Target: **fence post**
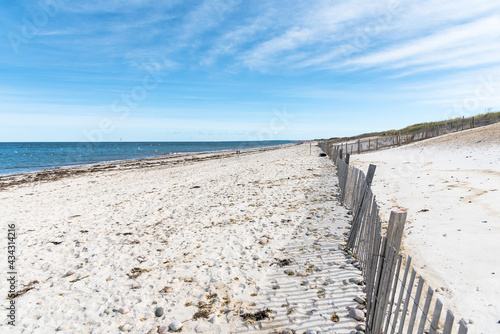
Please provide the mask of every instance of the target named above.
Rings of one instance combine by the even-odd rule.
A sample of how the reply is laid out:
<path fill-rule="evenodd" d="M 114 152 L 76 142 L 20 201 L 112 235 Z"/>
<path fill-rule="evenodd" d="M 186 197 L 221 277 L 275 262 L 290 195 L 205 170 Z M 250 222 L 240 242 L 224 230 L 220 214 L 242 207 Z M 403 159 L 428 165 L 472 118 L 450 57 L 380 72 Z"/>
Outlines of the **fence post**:
<path fill-rule="evenodd" d="M 360 152 L 360 140 L 358 137 L 358 155 Z"/>
<path fill-rule="evenodd" d="M 343 177 L 341 193 L 341 203 L 344 204 L 345 204 L 345 198 L 347 190 L 347 184 L 349 173 L 349 166 L 350 154 L 348 153 L 346 153 L 344 163 L 345 161 L 345 176 Z"/>
<path fill-rule="evenodd" d="M 476 127 L 475 126 L 475 119 L 476 118 L 472 117 L 472 128 Z"/>
<path fill-rule="evenodd" d="M 388 244 L 396 249 L 396 253 L 399 253 L 402 237 L 407 216 L 407 211 L 404 209 L 393 209 L 390 214 L 388 230 L 387 234 Z"/>
<path fill-rule="evenodd" d="M 458 334 L 467 334 L 468 330 L 468 328 L 467 327 L 464 319 L 461 319 L 460 324 L 459 322 L 459 327 Z"/>
<path fill-rule="evenodd" d="M 376 165 L 370 164 L 369 167 L 366 177 L 366 182 L 369 188 L 370 186 L 371 188 L 371 183 L 372 183 L 376 167 Z"/>
<path fill-rule="evenodd" d="M 464 128 L 464 116 L 462 116 L 461 128 L 463 129 L 461 129 L 463 132 Z"/>
<path fill-rule="evenodd" d="M 376 141 L 376 150 L 378 150 L 378 143 L 379 139 L 377 136 Z"/>

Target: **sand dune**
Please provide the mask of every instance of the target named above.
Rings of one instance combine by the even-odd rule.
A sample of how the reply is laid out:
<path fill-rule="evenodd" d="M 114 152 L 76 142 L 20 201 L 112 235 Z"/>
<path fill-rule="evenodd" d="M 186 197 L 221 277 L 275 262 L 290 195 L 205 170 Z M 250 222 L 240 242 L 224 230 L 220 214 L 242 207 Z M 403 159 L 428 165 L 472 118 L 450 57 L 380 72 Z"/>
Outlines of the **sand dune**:
<path fill-rule="evenodd" d="M 500 331 L 500 264 L 498 257 L 500 251 L 500 151 L 500 123 L 489 126 L 452 134 L 393 149 L 352 156 L 352 164 L 366 170 L 369 162 L 377 165 L 373 188 L 381 208 L 381 213 L 386 219 L 390 209 L 396 205 L 409 208 L 409 220 L 405 231 L 404 251 L 413 256 L 419 270 L 435 289 L 439 289 L 441 297 L 451 309 L 456 310 L 456 315 L 470 319 L 469 333 L 496 333 Z"/>

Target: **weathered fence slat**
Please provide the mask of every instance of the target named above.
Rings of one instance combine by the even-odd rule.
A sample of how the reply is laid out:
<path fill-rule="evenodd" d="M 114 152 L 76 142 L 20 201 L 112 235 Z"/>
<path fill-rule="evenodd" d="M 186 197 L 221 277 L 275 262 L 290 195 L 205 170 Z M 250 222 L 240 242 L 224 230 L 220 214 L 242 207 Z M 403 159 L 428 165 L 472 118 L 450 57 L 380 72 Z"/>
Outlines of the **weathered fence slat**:
<path fill-rule="evenodd" d="M 378 215 L 374 217 L 374 221 L 372 230 L 371 239 L 369 242 L 367 254 L 368 255 L 367 262 L 367 268 L 364 273 L 365 278 L 367 286 L 367 301 L 371 299 L 371 294 L 373 290 L 373 284 L 375 276 L 375 269 L 378 262 L 378 258 L 376 249 L 379 249 L 381 240 L 380 228 L 381 224 Z M 376 206 L 374 212 L 378 213 Z"/>
<path fill-rule="evenodd" d="M 365 225 L 365 230 L 363 240 L 362 244 L 361 242 L 362 247 L 360 250 L 362 257 L 363 268 L 368 268 L 368 264 L 370 252 L 369 248 L 372 242 L 373 236 L 373 229 L 376 223 L 375 220 L 377 211 L 376 208 L 376 202 L 374 198 L 373 198 L 369 215 L 368 216 L 368 221 Z"/>
<path fill-rule="evenodd" d="M 363 185 L 365 181 L 365 177 L 364 173 L 360 170 L 358 170 L 358 176 L 356 194 L 356 201 L 355 205 L 353 205 L 352 209 L 355 210 L 359 205 L 360 200 L 361 202 L 361 194 L 363 190 Z"/>
<path fill-rule="evenodd" d="M 386 241 L 386 237 L 383 238 L 380 233 L 378 233 L 376 242 L 377 248 L 374 249 L 373 258 L 374 263 L 372 265 L 372 276 L 370 279 L 370 284 L 369 291 L 367 288 L 367 311 L 368 309 L 367 318 L 367 328 L 373 329 L 373 327 L 375 306 L 376 304 L 375 300 L 377 295 L 378 285 L 382 273 L 381 272 L 379 263 L 382 261 L 382 254 L 381 249 L 385 249 Z"/>
<path fill-rule="evenodd" d="M 401 305 L 403 301 L 403 297 L 404 295 L 407 278 L 410 271 L 412 257 L 410 255 L 407 260 L 407 262 L 405 270 L 403 277 L 403 279 L 400 286 L 400 291 L 397 304 L 395 309 L 394 322 L 392 326 L 391 334 L 395 334 L 396 328 L 398 321 L 398 313 L 399 315 Z"/>
<path fill-rule="evenodd" d="M 428 289 L 427 294 L 422 312 L 422 317 L 421 315 L 420 323 L 418 328 L 417 333 L 423 333 L 424 331 L 425 325 L 427 322 L 428 318 L 427 318 L 432 298 L 433 294 L 433 289 L 429 285 Z"/>
<path fill-rule="evenodd" d="M 422 276 L 421 277 L 420 275 L 417 289 L 416 294 L 414 298 L 414 302 L 413 304 L 412 311 L 409 323 L 408 332 L 406 333 L 411 334 L 412 334 L 415 323 L 417 312 L 419 307 L 419 303 L 424 282 L 424 280 Z"/>
<path fill-rule="evenodd" d="M 439 325 L 439 321 L 442 310 L 443 305 L 440 299 L 439 298 L 436 300 L 436 304 L 435 304 L 433 317 L 430 325 L 429 334 L 436 334 Z"/>
<path fill-rule="evenodd" d="M 371 209 L 371 205 L 373 200 L 373 196 L 371 190 L 372 189 L 368 189 L 368 193 L 366 196 L 363 207 L 360 213 L 360 223 L 358 227 L 357 235 L 353 237 L 355 237 L 354 242 L 355 240 L 353 247 L 358 248 L 362 241 L 364 231 L 367 224 L 366 222 L 368 219 L 369 213 Z"/>
<path fill-rule="evenodd" d="M 460 324 L 459 322 L 459 327 L 458 334 L 467 334 L 468 330 L 464 319 L 461 319 Z"/>
<path fill-rule="evenodd" d="M 343 179 L 344 177 L 343 191 L 341 191 L 341 203 L 344 204 L 345 204 L 345 199 L 347 188 L 347 183 L 349 175 L 349 163 L 350 155 L 351 154 L 347 153 L 345 159 L 345 164 L 344 168 L 345 168 Z"/>
<path fill-rule="evenodd" d="M 387 234 L 388 238 L 389 238 L 389 242 L 392 246 L 396 248 L 396 252 L 399 253 L 400 248 L 406 220 L 407 216 L 407 211 L 403 209 L 395 209 L 390 212 L 389 227 Z"/>
<path fill-rule="evenodd" d="M 371 270 L 373 250 L 375 243 L 375 239 L 377 234 L 378 228 L 380 225 L 379 217 L 379 213 L 377 205 L 375 198 L 373 200 L 371 217 L 372 217 L 369 228 L 369 234 L 366 247 L 366 256 L 367 268 L 366 277 L 371 277 Z"/>
<path fill-rule="evenodd" d="M 407 292 L 401 318 L 400 326 L 398 332 L 398 334 L 402 334 L 403 332 L 407 312 L 411 297 L 411 291 L 412 291 L 416 273 L 415 269 L 412 269 L 412 273 L 410 279 L 407 289 Z"/>
<path fill-rule="evenodd" d="M 393 284 L 391 295 L 389 303 L 389 309 L 387 315 L 386 323 L 384 329 L 383 333 L 388 333 L 389 326 L 391 319 L 392 315 L 392 311 L 395 299 L 396 292 L 397 288 L 397 285 L 401 267 L 403 257 L 401 253 L 398 258 L 398 260 L 396 270 L 394 277 L 395 277 Z"/>
<path fill-rule="evenodd" d="M 378 293 L 376 300 L 378 309 L 375 314 L 375 324 L 373 328 L 375 333 L 380 333 L 387 304 L 387 296 L 390 291 L 389 286 L 390 288 L 391 279 L 393 272 L 393 263 L 395 256 L 395 249 L 388 243 L 386 243 L 386 247 L 390 249 L 384 252 L 389 255 L 384 257 L 382 261 L 384 273 L 381 282 L 381 286 Z"/>
<path fill-rule="evenodd" d="M 448 310 L 444 326 L 443 330 L 443 334 L 450 334 L 453 327 L 454 317 L 454 316 L 452 312 Z"/>

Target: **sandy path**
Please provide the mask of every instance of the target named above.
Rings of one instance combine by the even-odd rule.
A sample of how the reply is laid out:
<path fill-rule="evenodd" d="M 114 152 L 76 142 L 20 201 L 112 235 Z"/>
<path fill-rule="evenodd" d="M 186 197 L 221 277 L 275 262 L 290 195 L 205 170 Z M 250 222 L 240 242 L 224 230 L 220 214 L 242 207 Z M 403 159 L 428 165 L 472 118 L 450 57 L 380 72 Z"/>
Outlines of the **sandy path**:
<path fill-rule="evenodd" d="M 386 219 L 392 207 L 400 205 L 409 209 L 409 221 L 406 228 L 404 250 L 413 256 L 419 271 L 441 295 L 442 299 L 455 311 L 456 316 L 471 319 L 470 333 L 500 333 L 500 262 L 498 258 L 500 247 L 498 240 L 500 235 L 500 123 L 489 126 L 452 134 L 399 148 L 352 156 L 353 164 L 366 170 L 369 162 L 377 165 L 373 188 L 381 208 L 381 213 Z"/>
<path fill-rule="evenodd" d="M 175 321 L 182 322 L 184 333 L 230 333 L 255 332 L 268 333 L 288 328 L 304 330 L 311 328 L 321 329 L 323 333 L 347 333 L 359 323 L 347 317 L 347 307 L 359 306 L 352 298 L 362 294 L 362 287 L 354 283 L 344 284 L 344 280 L 358 281 L 362 276 L 339 247 L 350 218 L 334 197 L 337 188 L 332 165 L 328 159 L 318 157 L 319 147 L 310 156 L 308 144 L 235 157 L 200 161 L 184 165 L 158 166 L 145 169 L 107 170 L 75 175 L 50 182 L 15 185 L 0 192 L 2 227 L 1 277 L 6 277 L 6 223 L 16 223 L 19 236 L 17 243 L 19 282 L 21 287 L 36 280 L 35 288 L 17 299 L 17 331 L 25 333 L 45 333 L 57 331 L 72 333 L 115 333 L 119 331 L 138 333 L 153 333 Z M 251 323 L 242 321 L 239 313 L 253 313 L 267 308 L 272 311 L 270 319 Z M 291 265 L 280 268 L 276 260 L 291 259 Z M 197 311 L 206 312 L 208 319 L 192 319 Z M 153 315 L 157 306 L 165 309 L 161 318 Z M 340 322 L 332 322 L 331 315 L 338 313 Z M 287 275 L 284 270 L 294 270 L 295 275 Z M 6 287 L 2 285 L 1 295 L 7 295 Z M 64 276 L 69 271 L 75 271 L 71 276 Z"/>

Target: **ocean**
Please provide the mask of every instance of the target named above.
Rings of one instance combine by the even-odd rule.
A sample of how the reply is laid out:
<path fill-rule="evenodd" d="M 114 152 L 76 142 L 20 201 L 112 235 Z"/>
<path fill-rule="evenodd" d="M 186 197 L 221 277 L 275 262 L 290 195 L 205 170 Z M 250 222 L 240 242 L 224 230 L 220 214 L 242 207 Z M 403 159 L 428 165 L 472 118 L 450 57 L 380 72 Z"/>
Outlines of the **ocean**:
<path fill-rule="evenodd" d="M 213 152 L 227 150 L 238 150 L 276 146 L 284 144 L 294 143 L 294 141 L 229 141 L 227 142 L 94 142 L 38 142 L 0 143 L 0 175 L 20 173 L 67 166 L 84 165 L 105 162 L 162 156 L 183 153 L 206 152 Z"/>

